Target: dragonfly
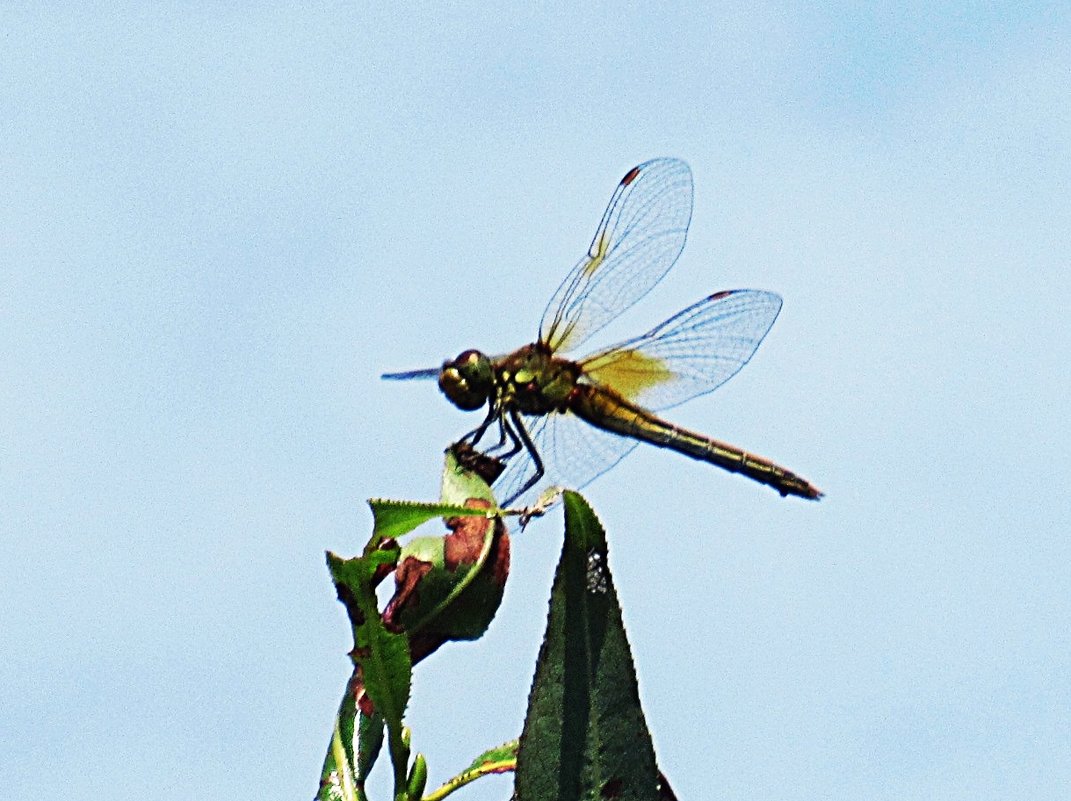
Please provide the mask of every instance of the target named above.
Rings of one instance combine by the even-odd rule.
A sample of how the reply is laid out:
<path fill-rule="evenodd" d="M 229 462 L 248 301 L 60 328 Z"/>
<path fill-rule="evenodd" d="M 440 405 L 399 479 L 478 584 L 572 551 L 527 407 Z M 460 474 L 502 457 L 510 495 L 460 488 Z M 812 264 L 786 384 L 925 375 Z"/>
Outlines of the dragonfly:
<path fill-rule="evenodd" d="M 751 358 L 779 314 L 782 299 L 772 292 L 749 289 L 717 291 L 639 336 L 577 359 L 567 355 L 644 297 L 671 270 L 684 246 L 692 212 L 692 175 L 685 161 L 661 157 L 631 168 L 616 187 L 587 252 L 567 275 L 545 308 L 536 341 L 497 357 L 470 348 L 439 367 L 383 374 L 387 380 L 434 379 L 448 399 L 462 411 L 488 410 L 481 424 L 460 441 L 474 447 L 496 426 L 499 442 L 488 451 L 507 464 L 495 487 L 506 499 L 503 506 L 532 504 L 549 485 L 582 487 L 618 463 L 641 442 L 668 449 L 758 481 L 786 495 L 818 500 L 823 494 L 806 479 L 764 457 L 670 423 L 656 413 L 715 390 L 738 372 Z"/>

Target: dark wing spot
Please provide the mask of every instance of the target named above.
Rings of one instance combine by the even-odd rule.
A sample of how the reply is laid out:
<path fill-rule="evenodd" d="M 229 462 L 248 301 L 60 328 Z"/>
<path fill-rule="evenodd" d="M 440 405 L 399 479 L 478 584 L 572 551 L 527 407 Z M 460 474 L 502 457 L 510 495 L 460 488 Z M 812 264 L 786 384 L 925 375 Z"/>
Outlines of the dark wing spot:
<path fill-rule="evenodd" d="M 638 166 L 633 168 L 621 179 L 621 185 L 626 186 L 630 185 L 640 173 L 640 167 Z"/>
<path fill-rule="evenodd" d="M 719 300 L 734 294 L 735 290 L 725 290 L 714 293 L 710 296 L 709 300 Z"/>

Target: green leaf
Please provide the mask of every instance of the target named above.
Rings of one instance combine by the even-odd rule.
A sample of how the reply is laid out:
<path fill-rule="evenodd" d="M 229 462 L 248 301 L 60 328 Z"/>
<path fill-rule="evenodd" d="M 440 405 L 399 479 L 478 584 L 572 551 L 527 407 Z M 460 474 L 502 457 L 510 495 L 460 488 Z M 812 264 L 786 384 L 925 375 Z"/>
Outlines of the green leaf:
<path fill-rule="evenodd" d="M 513 740 L 486 751 L 475 759 L 466 770 L 449 780 L 437 789 L 426 796 L 423 801 L 440 801 L 461 787 L 470 783 L 483 776 L 515 770 L 519 740 Z"/>
<path fill-rule="evenodd" d="M 566 535 L 553 586 L 547 628 L 537 665 L 517 761 L 516 792 L 517 801 L 606 801 L 658 801 L 658 774 L 653 747 L 640 704 L 634 667 L 608 563 L 604 530 L 585 500 L 575 492 L 564 493 Z"/>
<path fill-rule="evenodd" d="M 408 777 L 406 789 L 407 798 L 415 801 L 419 801 L 423 795 L 427 782 L 428 776 L 426 759 L 422 754 L 418 753 L 415 757 Z"/>
<path fill-rule="evenodd" d="M 379 560 L 362 556 L 348 559 L 328 551 L 326 557 L 328 568 L 337 590 L 344 590 L 353 595 L 353 602 L 359 604 L 361 600 L 368 601 L 368 596 L 372 591 L 371 583 Z M 356 625 L 361 621 L 353 621 Z"/>
<path fill-rule="evenodd" d="M 509 542 L 503 526 L 494 517 L 498 507 L 485 481 L 460 466 L 452 450 L 447 455 L 443 476 L 443 503 L 428 503 L 382 500 L 369 500 L 374 520 L 373 534 L 360 557 L 347 560 L 328 552 L 328 566 L 339 597 L 348 611 L 354 638 L 354 671 L 339 709 L 317 796 L 322 801 L 365 801 L 364 784 L 387 736 L 394 772 L 396 798 L 420 793 L 426 780 L 426 764 L 420 755 L 407 773 L 410 745 L 402 720 L 410 695 L 414 646 L 419 660 L 447 640 L 480 635 L 497 608 L 508 569 Z M 397 624 L 436 621 L 461 596 L 475 610 L 458 603 L 468 613 L 424 631 L 414 644 Z M 453 533 L 444 537 L 418 538 L 402 548 L 396 540 L 426 521 L 445 517 Z M 386 618 L 379 611 L 374 588 L 394 569 L 397 588 Z M 501 463 L 470 450 L 465 464 L 494 477 L 501 469 Z M 491 570 L 481 570 L 492 551 L 497 557 Z M 473 508 L 472 498 L 483 500 L 488 508 Z"/>
<path fill-rule="evenodd" d="M 382 715 L 389 728 L 401 728 L 404 714 L 409 698 L 411 686 L 411 664 L 406 635 L 389 632 L 383 625 L 380 617 L 372 617 L 365 626 L 365 641 L 368 653 L 360 657 L 359 662 L 362 668 L 366 689 L 378 713 Z"/>
<path fill-rule="evenodd" d="M 359 783 L 354 770 L 356 758 L 353 742 L 354 721 L 356 714 L 356 706 L 351 692 L 346 692 L 336 717 L 333 733 L 323 767 L 316 801 L 357 801 Z"/>
<path fill-rule="evenodd" d="M 519 745 L 519 740 L 514 739 L 503 744 L 487 750 L 477 757 L 473 761 L 467 769 L 468 771 L 484 769 L 490 766 L 509 765 L 515 762 Z"/>
<path fill-rule="evenodd" d="M 489 510 L 476 510 L 464 505 L 470 498 L 477 498 L 489 502 L 491 511 L 497 509 L 497 503 L 487 483 L 474 473 L 460 465 L 452 450 L 447 449 L 442 476 L 441 501 L 436 503 L 375 499 L 368 501 L 373 513 L 374 525 L 374 544 L 378 545 L 378 540 L 401 537 L 423 523 L 436 517 L 445 517 L 487 515 Z"/>
<path fill-rule="evenodd" d="M 359 671 L 355 670 L 344 694 L 336 719 L 333 736 L 326 756 L 316 801 L 360 801 L 364 799 L 363 790 L 365 783 L 381 749 L 384 735 L 384 719 L 374 710 L 371 716 L 360 713 L 355 696 L 358 692 L 363 693 L 363 685 L 359 677 Z"/>
<path fill-rule="evenodd" d="M 399 762 L 407 758 L 407 750 L 401 746 L 402 719 L 410 696 L 412 665 L 406 635 L 388 631 L 379 614 L 373 583 L 378 566 L 382 563 L 374 551 L 370 556 L 345 559 L 328 552 L 327 562 L 339 596 L 345 604 L 350 617 L 354 635 L 353 659 L 360 678 L 354 683 L 366 692 L 374 707 L 374 716 L 360 715 L 360 748 L 358 778 L 362 782 L 377 754 L 380 740 L 375 728 L 386 722 L 397 788 L 405 784 L 404 763 L 399 768 Z M 353 684 L 346 694 L 353 694 Z"/>
<path fill-rule="evenodd" d="M 493 509 L 497 509 L 497 503 L 488 484 L 474 472 L 461 466 L 452 446 L 447 449 L 445 459 L 440 496 L 443 503 L 461 505 L 471 498 L 475 498 L 487 501 Z"/>
<path fill-rule="evenodd" d="M 373 711 L 372 715 L 359 714 L 357 718 L 358 724 L 357 770 L 356 774 L 358 787 L 363 787 L 380 753 L 384 737 L 385 720 L 377 711 Z"/>
<path fill-rule="evenodd" d="M 374 536 L 380 540 L 388 538 L 397 538 L 403 536 L 425 522 L 438 517 L 473 516 L 488 515 L 488 510 L 476 510 L 464 506 L 444 503 L 430 503 L 377 499 L 373 499 L 368 502 L 372 510 L 374 522 Z"/>
<path fill-rule="evenodd" d="M 399 558 L 399 573 L 403 573 L 409 561 L 422 564 L 427 568 L 420 578 L 419 591 L 410 595 L 407 603 L 394 610 L 392 622 L 399 624 L 414 637 L 435 637 L 445 641 L 478 639 L 487 629 L 501 604 L 509 564 L 510 540 L 499 520 L 468 520 L 459 525 L 447 537 L 415 538 L 402 547 Z"/>

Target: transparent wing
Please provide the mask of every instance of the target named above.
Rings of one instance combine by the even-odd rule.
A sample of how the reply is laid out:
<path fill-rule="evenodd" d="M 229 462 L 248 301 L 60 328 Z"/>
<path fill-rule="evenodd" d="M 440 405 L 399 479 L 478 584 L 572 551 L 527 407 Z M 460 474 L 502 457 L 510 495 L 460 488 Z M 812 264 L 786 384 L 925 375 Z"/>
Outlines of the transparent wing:
<path fill-rule="evenodd" d="M 518 492 L 535 472 L 535 466 L 528 452 L 518 453 L 510 460 L 506 469 L 494 486 L 499 502 L 505 506 L 531 506 L 543 491 L 552 486 L 559 485 L 572 489 L 579 489 L 615 465 L 637 446 L 637 441 L 597 429 L 570 413 L 554 413 L 540 417 L 522 416 L 547 472 L 540 482 L 518 497 Z"/>
<path fill-rule="evenodd" d="M 650 291 L 674 264 L 684 245 L 692 208 L 692 177 L 687 164 L 677 159 L 655 159 L 635 167 L 627 173 L 616 188 L 587 253 L 566 277 L 549 302 L 540 324 L 540 340 L 556 352 L 575 348 Z"/>
<path fill-rule="evenodd" d="M 632 402 L 652 410 L 665 409 L 714 390 L 738 372 L 750 359 L 773 324 L 781 308 L 781 298 L 774 293 L 757 290 L 732 290 L 716 293 L 683 310 L 643 335 L 597 353 L 581 361 L 584 377 L 594 383 L 608 387 Z"/>

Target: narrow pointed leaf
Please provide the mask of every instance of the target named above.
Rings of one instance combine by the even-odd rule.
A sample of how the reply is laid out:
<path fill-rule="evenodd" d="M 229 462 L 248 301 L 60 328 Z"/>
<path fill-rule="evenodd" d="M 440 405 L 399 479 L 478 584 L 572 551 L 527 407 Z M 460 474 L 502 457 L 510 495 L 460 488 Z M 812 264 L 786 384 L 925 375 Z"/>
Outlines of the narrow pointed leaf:
<path fill-rule="evenodd" d="M 338 712 L 333 733 L 323 767 L 316 801 L 358 801 L 357 789 L 359 782 L 354 769 L 357 758 L 353 740 L 354 724 L 357 710 L 351 693 L 347 692 L 343 699 Z"/>
<path fill-rule="evenodd" d="M 477 510 L 465 505 L 470 498 L 477 498 L 487 501 L 491 509 L 497 509 L 497 504 L 487 483 L 472 471 L 461 465 L 452 449 L 447 449 L 442 476 L 441 501 L 436 503 L 375 499 L 369 501 L 374 521 L 374 543 L 387 538 L 397 538 L 403 536 L 425 522 L 437 517 L 477 516 L 488 514 L 487 510 Z"/>
<path fill-rule="evenodd" d="M 517 801 L 658 801 L 658 776 L 653 747 L 640 705 L 635 672 L 608 563 L 604 530 L 585 500 L 575 492 L 564 493 L 566 536 L 553 587 L 547 627 L 537 666 L 517 762 L 516 793 Z"/>
<path fill-rule="evenodd" d="M 363 788 L 380 753 L 383 743 L 385 722 L 382 716 L 374 710 L 371 715 L 359 714 L 356 719 L 358 724 L 356 774 L 358 786 Z"/>
<path fill-rule="evenodd" d="M 426 796 L 423 801 L 439 801 L 460 788 L 484 776 L 508 772 L 515 770 L 519 740 L 513 740 L 486 751 L 475 759 L 466 770 L 449 780 L 440 787 Z"/>
<path fill-rule="evenodd" d="M 387 631 L 380 617 L 372 584 L 375 566 L 365 558 L 344 559 L 328 552 L 328 565 L 336 587 L 354 598 L 364 619 L 351 621 L 354 625 L 355 649 L 355 661 L 362 669 L 365 688 L 377 711 L 386 720 L 388 727 L 401 727 L 401 720 L 408 702 L 411 684 L 411 663 L 406 636 Z"/>
<path fill-rule="evenodd" d="M 489 749 L 474 759 L 468 769 L 470 770 L 477 769 L 491 765 L 499 765 L 515 763 L 516 758 L 519 745 L 519 740 L 515 739 L 502 744 L 502 745 Z"/>
<path fill-rule="evenodd" d="M 373 514 L 375 536 L 381 539 L 401 537 L 427 521 L 438 517 L 472 516 L 487 515 L 486 510 L 476 510 L 459 505 L 444 503 L 422 503 L 405 501 L 373 499 L 368 502 Z"/>
<path fill-rule="evenodd" d="M 426 760 L 422 753 L 417 753 L 414 759 L 413 765 L 408 776 L 406 789 L 407 797 L 413 801 L 418 801 L 422 798 L 427 783 L 428 773 Z"/>

